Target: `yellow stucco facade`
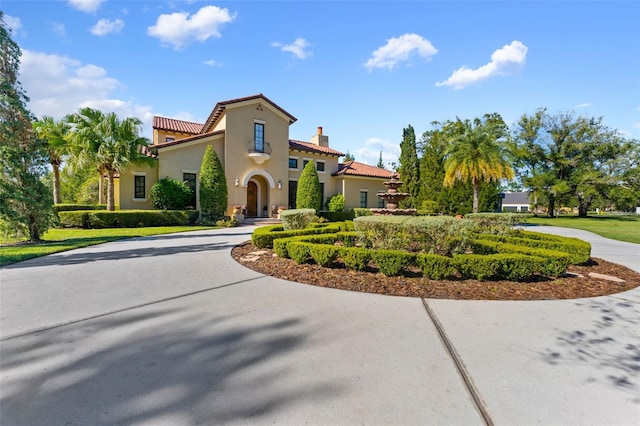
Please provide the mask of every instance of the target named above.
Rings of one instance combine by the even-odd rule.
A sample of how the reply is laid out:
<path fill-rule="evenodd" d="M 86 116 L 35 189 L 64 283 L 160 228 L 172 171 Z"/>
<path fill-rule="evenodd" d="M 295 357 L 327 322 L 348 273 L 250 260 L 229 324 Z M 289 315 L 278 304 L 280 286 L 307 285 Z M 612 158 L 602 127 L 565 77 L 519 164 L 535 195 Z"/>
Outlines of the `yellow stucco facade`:
<path fill-rule="evenodd" d="M 347 208 L 361 207 L 361 191 L 368 192 L 367 207 L 378 207 L 377 192 L 384 191 L 384 177 L 336 175 L 340 168 L 339 159 L 343 154 L 329 147 L 328 137 L 318 127 L 318 134 L 311 137 L 311 142 L 289 141 L 289 126 L 297 119 L 262 95 L 218 103 L 205 124 L 188 123 L 177 120 L 162 118 L 154 121 L 153 140 L 156 156 L 156 167 L 133 167 L 120 175 L 117 198 L 121 209 L 150 209 L 154 206 L 148 194 L 152 185 L 160 179 L 167 177 L 182 181 L 191 179 L 195 185 L 196 208 L 200 209 L 199 190 L 199 178 L 202 159 L 207 146 L 212 146 L 220 159 L 225 171 L 228 188 L 228 203 L 227 214 L 231 215 L 234 205 L 245 206 L 248 217 L 271 217 L 278 206 L 294 208 L 296 185 L 306 161 L 314 161 L 322 187 L 324 201 L 341 192 L 345 196 Z M 144 198 L 142 190 L 144 180 Z"/>

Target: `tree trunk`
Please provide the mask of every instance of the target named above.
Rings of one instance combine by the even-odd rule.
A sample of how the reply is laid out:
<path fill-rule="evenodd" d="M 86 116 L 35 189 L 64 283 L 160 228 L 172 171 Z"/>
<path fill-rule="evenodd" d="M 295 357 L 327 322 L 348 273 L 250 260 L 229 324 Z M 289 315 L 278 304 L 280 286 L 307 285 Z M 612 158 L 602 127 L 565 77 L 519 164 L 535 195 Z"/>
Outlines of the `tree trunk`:
<path fill-rule="evenodd" d="M 591 201 L 591 197 L 585 198 L 580 192 L 577 196 L 578 202 L 578 216 L 582 218 L 586 218 L 587 216 L 589 206 L 590 208 Z"/>
<path fill-rule="evenodd" d="M 104 196 L 103 181 L 103 177 L 104 171 L 101 167 L 98 170 L 99 175 L 98 188 L 98 204 L 104 204 Z"/>
<path fill-rule="evenodd" d="M 547 215 L 547 217 L 554 217 L 555 201 L 555 196 L 551 194 L 550 193 L 549 197 Z"/>
<path fill-rule="evenodd" d="M 28 226 L 29 236 L 29 241 L 34 242 L 39 242 L 41 241 L 40 234 L 40 230 L 37 224 L 36 218 L 31 215 L 29 215 L 29 222 Z"/>
<path fill-rule="evenodd" d="M 107 211 L 115 211 L 115 204 L 114 181 L 114 170 L 107 170 L 108 177 L 107 188 Z"/>
<path fill-rule="evenodd" d="M 472 180 L 473 192 L 473 213 L 478 213 L 479 207 L 479 187 L 478 183 L 474 180 L 473 182 Z"/>
<path fill-rule="evenodd" d="M 62 203 L 60 185 L 60 175 L 59 168 L 60 164 L 56 161 L 51 163 L 53 171 L 53 196 L 54 204 L 58 204 Z"/>

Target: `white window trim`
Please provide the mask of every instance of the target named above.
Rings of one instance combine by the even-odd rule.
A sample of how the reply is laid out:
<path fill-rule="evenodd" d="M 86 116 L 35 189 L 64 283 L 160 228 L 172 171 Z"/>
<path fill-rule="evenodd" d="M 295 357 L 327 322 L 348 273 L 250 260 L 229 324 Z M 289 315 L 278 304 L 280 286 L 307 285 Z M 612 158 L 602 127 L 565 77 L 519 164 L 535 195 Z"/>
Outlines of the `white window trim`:
<path fill-rule="evenodd" d="M 146 176 L 147 174 L 147 172 L 139 172 L 135 171 L 131 173 L 135 176 Z"/>
<path fill-rule="evenodd" d="M 135 195 L 132 199 L 133 202 L 146 202 L 147 200 L 147 198 L 135 198 Z M 135 176 L 141 176 L 146 177 L 147 173 L 148 172 L 142 172 L 134 171 L 133 174 Z M 147 193 L 146 186 L 147 182 L 145 177 L 145 194 Z M 135 191 L 135 178 L 134 180 L 134 193 Z"/>
<path fill-rule="evenodd" d="M 289 170 L 297 171 L 300 170 L 300 158 L 297 156 L 289 156 L 289 159 L 293 159 L 297 160 L 297 163 L 298 167 L 294 168 L 289 168 Z"/>
<path fill-rule="evenodd" d="M 197 170 L 187 169 L 183 169 L 181 170 L 183 174 L 186 173 L 196 174 L 197 176 Z"/>
<path fill-rule="evenodd" d="M 147 198 L 132 198 L 131 202 L 141 202 L 139 203 L 147 202 Z"/>
<path fill-rule="evenodd" d="M 266 123 L 266 121 L 265 120 L 257 119 L 254 118 L 254 123 L 265 125 Z"/>

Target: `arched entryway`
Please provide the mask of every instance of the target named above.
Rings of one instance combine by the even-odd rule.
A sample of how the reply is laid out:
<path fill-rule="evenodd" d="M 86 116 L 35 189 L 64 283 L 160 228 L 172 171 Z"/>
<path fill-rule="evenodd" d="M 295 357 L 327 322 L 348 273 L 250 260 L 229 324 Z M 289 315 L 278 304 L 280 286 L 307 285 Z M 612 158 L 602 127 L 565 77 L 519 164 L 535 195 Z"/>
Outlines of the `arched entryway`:
<path fill-rule="evenodd" d="M 269 210 L 270 200 L 270 190 L 275 189 L 275 183 L 273 177 L 267 172 L 263 170 L 254 170 L 246 175 L 242 180 L 242 184 L 246 189 L 246 211 L 247 217 L 269 217 L 270 209 Z"/>

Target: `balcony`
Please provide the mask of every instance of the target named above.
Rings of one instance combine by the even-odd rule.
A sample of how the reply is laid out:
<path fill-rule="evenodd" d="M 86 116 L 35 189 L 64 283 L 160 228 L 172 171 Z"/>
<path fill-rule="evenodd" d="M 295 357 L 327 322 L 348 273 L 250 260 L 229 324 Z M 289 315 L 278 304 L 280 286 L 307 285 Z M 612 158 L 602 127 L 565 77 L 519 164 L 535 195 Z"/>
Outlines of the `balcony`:
<path fill-rule="evenodd" d="M 249 157 L 251 158 L 259 165 L 270 159 L 271 152 L 272 152 L 270 144 L 267 142 L 254 141 L 250 141 L 248 145 L 248 149 Z"/>

